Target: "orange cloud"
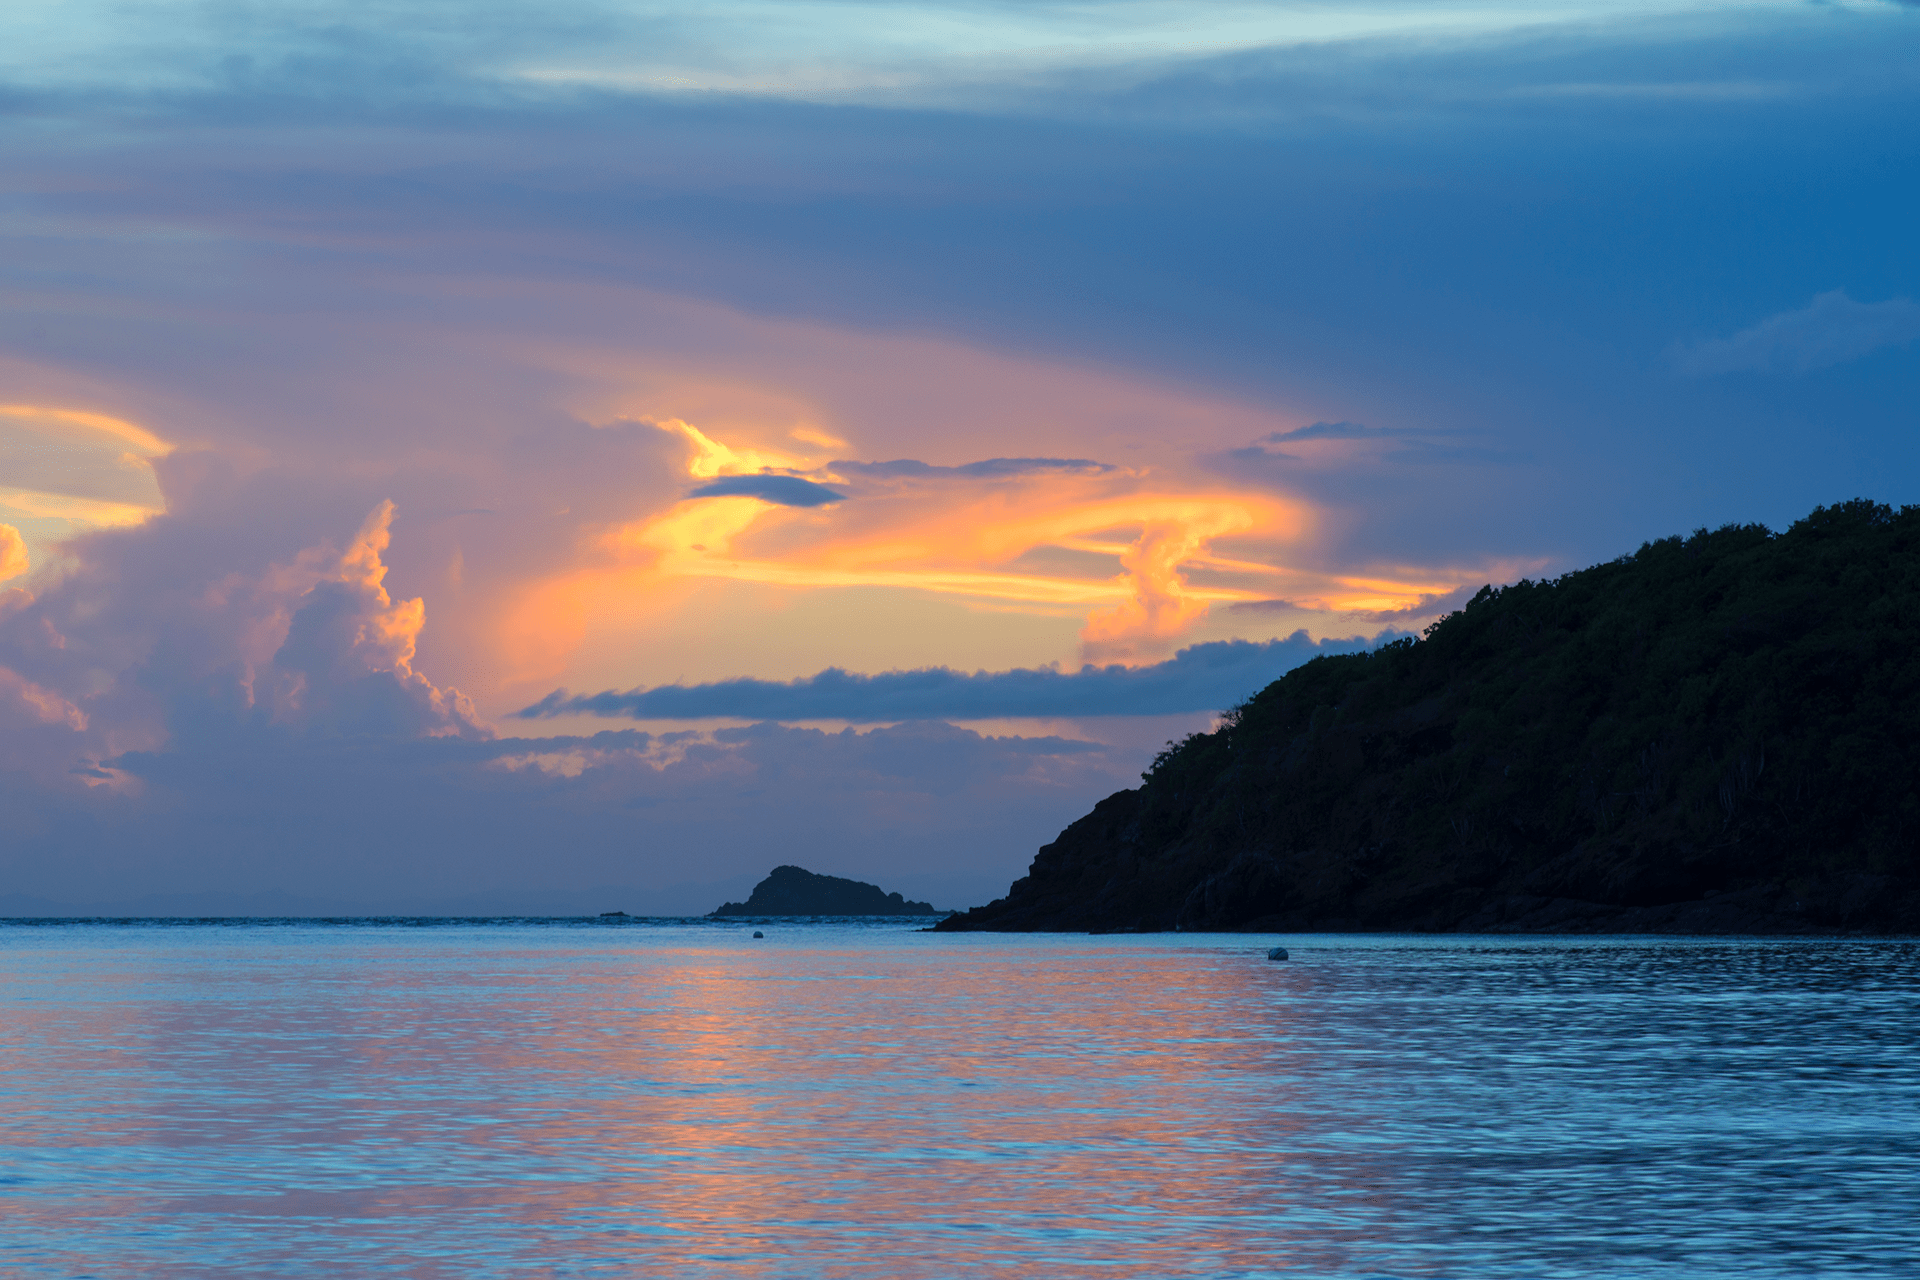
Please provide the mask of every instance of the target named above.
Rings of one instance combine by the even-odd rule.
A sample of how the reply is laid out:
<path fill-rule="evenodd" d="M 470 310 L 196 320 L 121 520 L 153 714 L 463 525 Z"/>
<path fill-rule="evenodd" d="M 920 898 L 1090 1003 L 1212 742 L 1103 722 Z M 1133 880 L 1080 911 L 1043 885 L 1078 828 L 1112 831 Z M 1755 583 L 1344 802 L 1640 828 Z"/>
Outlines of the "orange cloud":
<path fill-rule="evenodd" d="M 165 506 L 153 471 L 152 459 L 170 452 L 171 446 L 137 424 L 103 414 L 32 404 L 0 404 L 0 516 L 14 523 L 14 533 L 32 545 L 36 556 L 60 539 L 88 529 L 137 525 L 159 512 Z"/>
<path fill-rule="evenodd" d="M 196 603 L 205 614 L 227 617 L 231 643 L 242 670 L 241 685 L 249 705 L 267 705 L 279 721 L 297 721 L 314 713 L 326 691 L 319 683 L 386 673 L 419 711 L 418 722 L 427 736 L 468 733 L 478 728 L 472 701 L 456 689 L 437 686 L 414 667 L 419 636 L 426 622 L 423 597 L 395 601 L 385 586 L 394 504 L 384 500 L 370 513 L 342 552 L 324 543 L 306 548 L 290 562 L 275 564 L 258 574 L 232 573 L 208 586 Z M 292 669 L 281 669 L 294 620 L 326 587 L 341 588 L 321 640 L 309 640 Z"/>
<path fill-rule="evenodd" d="M 359 621 L 352 651 L 372 670 L 392 670 L 411 677 L 418 636 L 425 622 L 425 606 L 422 597 L 395 603 L 384 586 L 387 569 L 382 558 L 390 544 L 394 503 L 385 500 L 369 515 L 341 558 L 336 580 L 363 589 L 372 606 Z"/>
<path fill-rule="evenodd" d="M 1158 522 L 1147 525 L 1138 539 L 1121 556 L 1132 594 L 1123 604 L 1091 614 L 1081 634 L 1083 656 L 1087 662 L 1099 662 L 1161 656 L 1166 646 L 1207 613 L 1208 603 L 1190 589 L 1180 569 L 1215 536 L 1247 531 L 1250 525 L 1243 511 L 1224 506 L 1198 513 L 1199 517 L 1182 522 Z"/>
<path fill-rule="evenodd" d="M 25 543 L 17 529 L 10 525 L 0 524 L 0 580 L 21 575 L 29 571 L 29 559 Z"/>
<path fill-rule="evenodd" d="M 714 440 L 692 425 L 676 417 L 655 423 L 659 429 L 684 436 L 695 449 L 687 467 L 692 478 L 709 479 L 724 475 L 750 474 L 774 468 L 783 469 L 805 466 L 809 459 L 767 450 L 758 450 L 747 447 L 732 447 Z M 796 431 L 795 438 L 803 438 Z"/>
<path fill-rule="evenodd" d="M 858 492 L 846 503 L 800 510 L 741 495 L 680 501 L 654 517 L 612 530 L 604 543 L 628 589 L 641 588 L 648 578 L 724 578 L 796 588 L 874 586 L 973 597 L 984 601 L 1090 609 L 1083 638 L 1089 658 L 1129 659 L 1155 656 L 1218 602 L 1261 599 L 1267 592 L 1256 584 L 1190 584 L 1181 571 L 1221 537 L 1245 534 L 1281 544 L 1298 538 L 1312 522 L 1305 506 L 1261 494 L 1164 491 L 1135 471 L 1055 469 L 988 480 L 943 478 Z M 697 447 L 688 474 L 697 480 L 767 460 L 757 451 L 734 449 L 677 420 L 659 425 L 684 435 Z M 546 593 L 541 613 L 579 614 L 562 601 L 613 585 L 604 577 L 592 586 L 576 577 L 563 589 Z M 1080 554 L 1085 568 L 1077 572 L 1019 563 L 1023 557 L 1045 547 Z M 540 630 L 534 618 L 522 616 L 522 631 Z"/>
<path fill-rule="evenodd" d="M 1189 487 L 1161 472 L 1063 463 L 1000 471 L 957 468 L 807 470 L 805 461 L 765 447 L 737 447 L 679 419 L 653 424 L 693 446 L 682 465 L 689 483 L 765 469 L 831 483 L 847 500 L 797 508 L 742 494 L 679 500 L 643 519 L 588 530 L 569 569 L 528 584 L 497 616 L 498 673 L 514 684 L 562 678 L 590 632 L 642 631 L 673 615 L 703 582 L 728 581 L 794 591 L 875 588 L 962 599 L 974 607 L 1078 619 L 1081 660 L 1130 663 L 1158 660 L 1203 624 L 1214 605 L 1286 599 L 1302 610 L 1349 614 L 1406 611 L 1458 587 L 1463 579 L 1429 570 L 1342 574 L 1303 568 L 1296 563 L 1318 519 L 1308 504 L 1263 492 L 1222 489 L 1216 476 Z"/>
<path fill-rule="evenodd" d="M 85 712 L 62 696 L 35 683 L 4 667 L 0 667 L 0 701 L 11 702 L 23 710 L 34 720 L 47 725 L 62 725 L 76 732 L 84 731 L 89 723 Z"/>
<path fill-rule="evenodd" d="M 846 441 L 812 426 L 800 426 L 790 431 L 789 436 L 804 443 L 810 443 L 827 449 L 844 450 L 849 447 Z"/>
<path fill-rule="evenodd" d="M 102 414 L 26 404 L 2 404 L 0 408 L 0 416 L 22 421 L 25 425 L 60 436 L 88 433 L 105 436 L 128 445 L 143 455 L 156 456 L 168 454 L 172 446 L 137 424 Z"/>

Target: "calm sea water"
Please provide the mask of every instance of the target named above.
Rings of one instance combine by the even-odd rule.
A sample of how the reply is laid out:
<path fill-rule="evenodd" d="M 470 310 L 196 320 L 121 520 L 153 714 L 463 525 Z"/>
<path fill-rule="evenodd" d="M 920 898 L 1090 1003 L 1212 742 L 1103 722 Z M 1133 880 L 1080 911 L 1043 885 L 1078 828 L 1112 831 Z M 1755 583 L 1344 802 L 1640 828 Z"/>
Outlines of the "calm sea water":
<path fill-rule="evenodd" d="M 720 925 L 293 925 L 0 925 L 0 1274 L 25 1277 L 1094 1276 L 1915 1276 L 1920 1257 L 1920 945 L 1882 941 L 1287 937 L 1295 959 L 1275 964 L 1247 937 L 944 936 L 888 925 Z"/>

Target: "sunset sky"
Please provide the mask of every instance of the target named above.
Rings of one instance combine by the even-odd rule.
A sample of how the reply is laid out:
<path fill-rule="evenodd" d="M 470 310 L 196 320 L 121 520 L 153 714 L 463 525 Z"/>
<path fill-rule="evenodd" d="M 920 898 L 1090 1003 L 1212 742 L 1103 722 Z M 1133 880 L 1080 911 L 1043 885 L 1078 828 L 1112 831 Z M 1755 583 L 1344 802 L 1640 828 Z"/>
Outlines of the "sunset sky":
<path fill-rule="evenodd" d="M 1138 775 L 1155 750 L 1314 654 L 1418 631 L 1483 585 L 1564 572 L 1704 524 L 1789 521 L 1838 499 L 1920 500 L 1920 6 L 1890 1 L 1561 3 L 593 3 L 13 0 L 0 17 L 0 911 L 704 912 L 787 861 L 961 908 L 997 896 L 1059 828 Z"/>

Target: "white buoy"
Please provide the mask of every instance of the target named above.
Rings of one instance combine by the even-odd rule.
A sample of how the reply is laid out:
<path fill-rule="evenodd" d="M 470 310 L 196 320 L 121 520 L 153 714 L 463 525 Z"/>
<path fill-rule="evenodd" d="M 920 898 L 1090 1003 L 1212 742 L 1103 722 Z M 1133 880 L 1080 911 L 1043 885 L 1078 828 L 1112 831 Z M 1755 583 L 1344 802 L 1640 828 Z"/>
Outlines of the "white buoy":
<path fill-rule="evenodd" d="M 1289 954 L 1286 948 L 1282 947 L 1275 947 L 1267 950 L 1267 958 L 1271 961 L 1284 961 L 1289 959 Z"/>

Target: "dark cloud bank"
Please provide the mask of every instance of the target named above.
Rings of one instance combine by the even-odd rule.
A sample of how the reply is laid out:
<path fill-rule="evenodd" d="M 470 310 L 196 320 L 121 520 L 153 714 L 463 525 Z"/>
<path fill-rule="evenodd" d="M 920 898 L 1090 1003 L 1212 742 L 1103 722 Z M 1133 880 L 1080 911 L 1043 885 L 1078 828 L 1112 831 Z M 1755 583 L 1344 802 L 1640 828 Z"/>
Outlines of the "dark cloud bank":
<path fill-rule="evenodd" d="M 1288 638 L 1257 643 L 1237 640 L 1198 644 L 1181 650 L 1166 662 L 1140 668 L 1083 666 L 1077 673 L 1048 668 L 966 673 L 940 667 L 862 675 L 835 668 L 789 682 L 746 679 L 574 696 L 561 689 L 515 714 L 526 720 L 581 713 L 655 720 L 741 719 L 781 721 L 832 720 L 875 722 L 926 719 L 974 719 L 1161 715 L 1223 710 L 1317 655 L 1358 652 L 1395 636 L 1387 631 L 1370 641 L 1359 637 L 1316 642 L 1298 630 Z"/>

